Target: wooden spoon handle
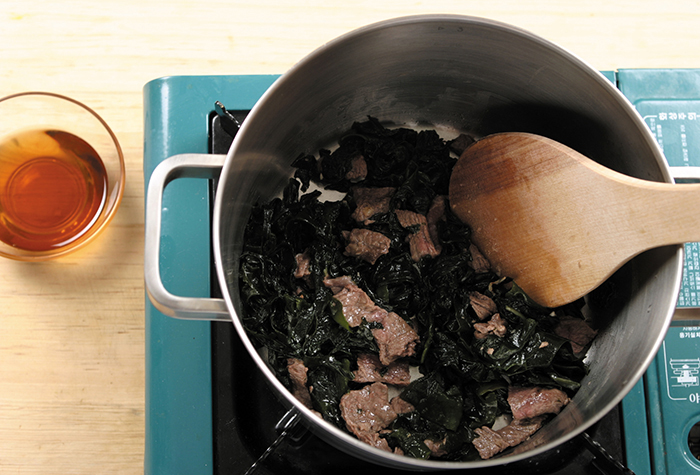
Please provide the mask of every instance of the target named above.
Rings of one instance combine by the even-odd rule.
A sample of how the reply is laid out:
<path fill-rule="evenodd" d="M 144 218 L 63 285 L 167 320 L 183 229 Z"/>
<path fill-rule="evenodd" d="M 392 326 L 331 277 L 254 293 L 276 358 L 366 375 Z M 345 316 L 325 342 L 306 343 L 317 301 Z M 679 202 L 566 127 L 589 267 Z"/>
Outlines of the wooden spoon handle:
<path fill-rule="evenodd" d="M 660 183 L 634 179 L 626 177 L 629 206 L 614 207 L 622 211 L 627 208 L 625 214 L 616 219 L 626 219 L 629 224 L 630 234 L 625 240 L 630 242 L 630 246 L 640 252 L 651 248 L 694 241 L 700 241 L 700 184 L 678 184 Z"/>

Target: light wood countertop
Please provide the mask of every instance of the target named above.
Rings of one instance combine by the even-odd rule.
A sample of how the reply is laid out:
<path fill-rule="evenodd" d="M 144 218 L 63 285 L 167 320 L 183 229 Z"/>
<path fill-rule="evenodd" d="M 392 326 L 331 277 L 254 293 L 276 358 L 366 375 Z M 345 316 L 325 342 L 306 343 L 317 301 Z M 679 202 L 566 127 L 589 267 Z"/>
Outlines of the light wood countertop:
<path fill-rule="evenodd" d="M 127 178 L 125 197 L 114 221 L 95 243 L 73 255 L 55 261 L 31 264 L 0 259 L 0 474 L 134 474 L 143 473 L 144 439 L 144 305 L 143 270 L 143 121 L 142 88 L 149 80 L 170 75 L 281 73 L 321 44 L 350 30 L 375 21 L 408 14 L 443 12 L 481 16 L 520 26 L 564 46 L 600 70 L 623 68 L 700 68 L 700 2 L 644 0 L 573 2 L 569 1 L 445 0 L 417 1 L 257 0 L 249 3 L 236 0 L 185 1 L 129 0 L 84 1 L 80 0 L 3 0 L 0 4 L 0 96 L 31 90 L 43 90 L 68 95 L 89 105 L 105 118 L 117 135 L 126 156 Z"/>

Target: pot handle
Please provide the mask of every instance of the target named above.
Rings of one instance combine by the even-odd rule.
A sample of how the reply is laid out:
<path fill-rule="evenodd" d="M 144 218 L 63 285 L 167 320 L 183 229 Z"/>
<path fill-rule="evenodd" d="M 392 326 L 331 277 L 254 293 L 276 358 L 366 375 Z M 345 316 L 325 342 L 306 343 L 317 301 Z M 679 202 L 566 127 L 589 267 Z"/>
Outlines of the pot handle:
<path fill-rule="evenodd" d="M 163 192 L 167 184 L 178 178 L 202 178 L 209 179 L 217 177 L 220 173 L 226 156 L 214 154 L 182 154 L 169 157 L 160 163 L 152 172 L 148 186 L 146 201 L 144 272 L 146 290 L 150 300 L 161 313 L 178 319 L 201 320 L 232 321 L 224 300 L 216 298 L 202 298 L 177 296 L 167 291 L 160 276 L 160 247 Z"/>

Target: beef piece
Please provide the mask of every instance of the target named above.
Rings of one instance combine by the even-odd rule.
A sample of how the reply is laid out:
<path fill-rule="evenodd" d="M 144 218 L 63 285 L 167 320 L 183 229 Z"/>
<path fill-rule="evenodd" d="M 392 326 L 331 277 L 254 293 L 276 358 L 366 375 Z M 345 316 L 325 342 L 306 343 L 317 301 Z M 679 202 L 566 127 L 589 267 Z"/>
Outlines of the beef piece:
<path fill-rule="evenodd" d="M 491 271 L 491 266 L 488 260 L 484 256 L 475 244 L 470 244 L 469 251 L 471 255 L 471 266 L 476 273 L 485 273 Z"/>
<path fill-rule="evenodd" d="M 365 160 L 362 155 L 357 155 L 351 159 L 351 168 L 346 174 L 345 178 L 352 183 L 356 183 L 361 181 L 365 179 L 367 175 L 367 165 Z"/>
<path fill-rule="evenodd" d="M 305 251 L 304 253 L 296 254 L 295 258 L 296 260 L 296 270 L 294 276 L 296 278 L 302 278 L 306 277 L 310 275 L 310 257 Z"/>
<path fill-rule="evenodd" d="M 396 396 L 391 399 L 390 403 L 394 411 L 398 414 L 403 414 L 412 412 L 416 409 L 413 405 L 404 400 L 400 396 Z"/>
<path fill-rule="evenodd" d="M 452 152 L 459 156 L 472 144 L 476 141 L 474 138 L 466 134 L 460 134 L 459 136 L 448 143 L 448 146 Z"/>
<path fill-rule="evenodd" d="M 401 361 L 395 361 L 388 366 L 383 366 L 380 361 L 378 356 L 371 354 L 360 354 L 357 361 L 358 368 L 354 373 L 354 381 L 359 383 L 378 382 L 399 386 L 407 386 L 410 382 L 409 364 Z"/>
<path fill-rule="evenodd" d="M 514 420 L 508 425 L 498 430 L 499 435 L 512 447 L 513 447 L 521 443 L 537 431 L 542 425 L 545 419 L 544 417 L 538 417 L 525 420 Z"/>
<path fill-rule="evenodd" d="M 381 383 L 376 382 L 359 390 L 350 391 L 342 396 L 340 403 L 341 414 L 346 424 L 347 429 L 355 435 L 359 440 L 384 450 L 391 451 L 385 439 L 379 437 L 379 432 L 387 427 L 397 416 L 396 412 L 392 409 L 388 399 L 388 387 Z"/>
<path fill-rule="evenodd" d="M 568 339 L 571 343 L 574 353 L 581 353 L 594 338 L 597 334 L 597 331 L 593 329 L 582 319 L 568 316 L 560 317 L 560 320 L 554 330 L 555 334 L 564 338 Z"/>
<path fill-rule="evenodd" d="M 435 441 L 428 439 L 423 441 L 428 448 L 431 452 L 431 457 L 440 457 L 447 454 L 447 450 L 445 448 L 446 438 L 440 441 Z"/>
<path fill-rule="evenodd" d="M 372 332 L 380 350 L 379 357 L 382 364 L 387 366 L 397 359 L 415 354 L 415 346 L 419 339 L 418 335 L 408 323 L 398 315 L 376 306 L 366 293 L 359 288 L 348 276 L 334 278 L 326 278 L 323 283 L 332 290 L 335 298 L 341 302 L 344 315 L 350 326 L 354 327 L 361 324 L 363 318 L 369 322 L 379 323 L 382 328 L 373 328 Z"/>
<path fill-rule="evenodd" d="M 391 312 L 386 312 L 380 322 L 383 327 L 380 329 L 372 329 L 372 333 L 379 347 L 379 357 L 382 364 L 388 366 L 399 358 L 411 356 L 415 354 L 415 347 L 420 338 L 413 328 L 401 317 L 395 313 Z"/>
<path fill-rule="evenodd" d="M 558 389 L 545 389 L 537 387 L 509 387 L 507 399 L 513 414 L 514 419 L 526 419 L 550 413 L 557 414 L 570 400 L 564 392 Z"/>
<path fill-rule="evenodd" d="M 292 384 L 292 394 L 305 406 L 310 409 L 313 409 L 310 392 L 307 386 L 307 369 L 302 360 L 295 358 L 289 358 L 287 361 L 287 367 Z"/>
<path fill-rule="evenodd" d="M 446 201 L 446 196 L 438 195 L 433 200 L 426 216 L 428 227 L 429 236 L 438 253 L 442 251 L 438 235 L 437 224 L 440 221 L 445 221 L 446 219 L 445 213 Z"/>
<path fill-rule="evenodd" d="M 474 334 L 475 338 L 480 339 L 486 338 L 487 335 L 495 335 L 500 337 L 504 337 L 507 331 L 505 324 L 506 322 L 501 317 L 499 313 L 495 313 L 487 323 L 474 323 Z"/>
<path fill-rule="evenodd" d="M 422 257 L 426 256 L 435 257 L 441 253 L 435 246 L 430 236 L 428 228 L 428 224 L 426 216 L 407 210 L 396 210 L 395 213 L 402 227 L 407 228 L 412 228 L 412 232 L 407 239 L 409 244 L 411 256 L 414 261 L 418 262 Z"/>
<path fill-rule="evenodd" d="M 493 300 L 487 296 L 476 291 L 473 291 L 468 293 L 471 306 L 479 320 L 484 320 L 490 317 L 495 313 L 498 312 L 498 308 Z"/>
<path fill-rule="evenodd" d="M 482 459 L 488 459 L 508 448 L 509 448 L 509 444 L 495 431 L 485 426 L 484 427 L 474 429 L 478 436 L 472 442 Z"/>
<path fill-rule="evenodd" d="M 402 227 L 406 228 L 413 226 L 422 226 L 427 225 L 427 218 L 421 214 L 407 210 L 395 210 L 395 213 Z"/>
<path fill-rule="evenodd" d="M 357 206 L 351 217 L 358 222 L 366 224 L 371 223 L 370 218 L 375 215 L 381 213 L 389 212 L 391 199 L 396 189 L 392 187 L 373 188 L 361 187 L 354 187 L 352 190 L 353 197 Z"/>
<path fill-rule="evenodd" d="M 388 253 L 391 243 L 390 239 L 381 233 L 372 231 L 367 229 L 354 229 L 351 231 L 344 231 L 343 235 L 347 241 L 347 245 L 345 249 L 345 255 L 350 256 L 358 257 L 374 265 L 376 261 L 381 255 Z"/>
<path fill-rule="evenodd" d="M 329 288 L 335 294 L 339 293 L 346 288 L 351 287 L 356 287 L 352 279 L 348 276 L 335 277 L 337 278 L 326 277 L 324 280 L 324 285 Z"/>
<path fill-rule="evenodd" d="M 386 311 L 377 307 L 367 294 L 361 289 L 347 276 L 335 278 L 328 278 L 324 279 L 324 285 L 332 290 L 336 299 L 342 304 L 344 316 L 350 326 L 354 327 L 358 326 L 362 323 L 362 319 L 365 318 L 369 321 L 374 321 L 381 318 L 373 314 L 377 313 L 386 312 Z"/>
<path fill-rule="evenodd" d="M 508 448 L 513 447 L 521 443 L 537 431 L 541 427 L 544 417 L 537 418 L 523 421 L 517 420 L 512 421 L 509 425 L 495 431 L 485 426 L 484 427 L 475 429 L 475 432 L 480 436 L 471 441 L 479 453 L 482 459 L 488 459 Z"/>
<path fill-rule="evenodd" d="M 388 452 L 392 451 L 385 438 L 380 437 L 380 433 L 368 433 L 358 437 L 358 439 L 372 446 Z"/>

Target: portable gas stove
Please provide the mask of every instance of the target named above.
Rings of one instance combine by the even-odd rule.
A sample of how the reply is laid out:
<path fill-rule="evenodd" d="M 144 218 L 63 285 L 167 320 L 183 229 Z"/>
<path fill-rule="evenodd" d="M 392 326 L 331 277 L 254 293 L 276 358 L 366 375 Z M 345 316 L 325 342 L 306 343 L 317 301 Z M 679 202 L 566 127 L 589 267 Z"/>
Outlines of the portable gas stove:
<path fill-rule="evenodd" d="M 146 475 L 244 474 L 277 438 L 285 411 L 250 358 L 230 323 L 176 320 L 159 313 L 146 298 L 146 438 L 144 471 Z M 662 347 L 648 371 L 623 402 L 585 433 L 544 456 L 537 466 L 522 465 L 469 473 L 608 474 L 633 473 L 640 475 L 700 473 L 700 331 L 700 314 L 691 309 L 700 307 L 700 243 L 687 244 L 683 283 L 677 306 L 688 318 L 673 322 Z M 240 121 L 278 76 L 190 76 L 161 78 L 148 83 L 144 89 L 145 127 L 144 170 L 146 185 L 154 168 L 167 157 L 181 153 L 227 153 L 234 132 L 223 126 L 214 106 L 218 100 Z M 700 166 L 700 70 L 621 70 L 605 73 L 635 105 L 661 145 L 676 177 L 698 177 L 693 167 Z M 161 277 L 166 288 L 175 295 L 198 297 L 217 296 L 217 286 L 211 262 L 210 221 L 214 185 L 209 180 L 186 178 L 169 183 L 163 195 L 161 242 Z M 388 475 L 408 472 L 378 467 L 344 454 L 302 429 L 291 432 L 254 471 L 259 475 L 349 473 L 380 470 Z"/>

